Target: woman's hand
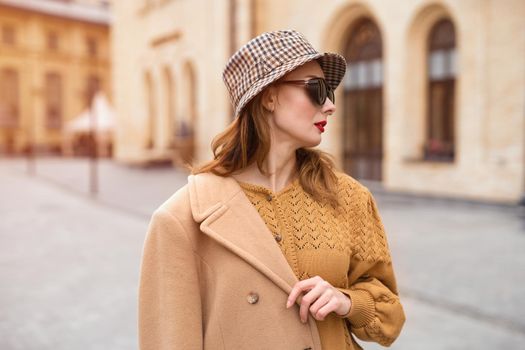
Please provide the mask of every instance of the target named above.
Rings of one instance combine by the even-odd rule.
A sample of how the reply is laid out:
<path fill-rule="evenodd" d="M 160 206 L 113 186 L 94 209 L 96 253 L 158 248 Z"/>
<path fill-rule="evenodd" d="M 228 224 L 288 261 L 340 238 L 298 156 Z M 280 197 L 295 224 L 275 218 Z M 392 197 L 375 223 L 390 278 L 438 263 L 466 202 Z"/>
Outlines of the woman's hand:
<path fill-rule="evenodd" d="M 288 298 L 286 306 L 288 308 L 293 305 L 298 296 L 303 292 L 306 292 L 301 301 L 300 310 L 300 318 L 303 323 L 307 322 L 308 309 L 314 318 L 321 321 L 325 319 L 328 314 L 333 311 L 340 315 L 345 315 L 349 312 L 351 305 L 351 299 L 335 288 L 328 282 L 317 276 L 314 277 L 297 282 L 293 288 Z"/>

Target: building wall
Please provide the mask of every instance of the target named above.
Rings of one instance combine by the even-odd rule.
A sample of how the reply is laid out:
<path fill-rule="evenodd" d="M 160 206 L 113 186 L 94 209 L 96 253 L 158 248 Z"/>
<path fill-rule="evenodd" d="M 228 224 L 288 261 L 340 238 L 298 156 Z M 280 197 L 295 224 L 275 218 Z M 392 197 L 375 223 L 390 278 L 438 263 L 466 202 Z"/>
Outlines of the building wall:
<path fill-rule="evenodd" d="M 179 132 L 183 120 L 195 129 L 197 159 L 204 159 L 208 157 L 209 142 L 214 135 L 226 125 L 228 118 L 227 111 L 229 103 L 220 76 L 227 55 L 228 29 L 225 25 L 228 8 L 223 1 L 137 1 L 115 2 L 114 13 L 113 42 L 115 101 L 120 127 L 116 151 L 117 159 L 128 162 L 140 162 L 150 159 L 168 159 L 172 152 L 169 148 L 171 134 Z M 176 114 L 170 118 L 166 116 L 166 103 L 171 98 Z M 166 75 L 171 78 L 173 89 L 171 97 L 165 91 Z M 154 136 L 153 146 L 148 147 L 148 137 L 151 132 Z M 153 108 L 148 107 L 149 94 L 153 100 Z M 191 93 L 195 101 L 193 106 L 189 103 Z"/>
<path fill-rule="evenodd" d="M 114 57 L 116 61 L 115 90 L 122 134 L 118 154 L 121 159 L 129 161 L 151 157 L 152 151 L 145 148 L 147 122 L 144 99 L 143 74 L 150 72 L 154 91 L 162 91 L 160 69 L 168 65 L 174 77 L 176 108 L 175 118 L 183 118 L 186 102 L 182 66 L 188 61 L 194 66 L 197 87 L 196 160 L 202 161 L 211 157 L 209 142 L 230 121 L 231 109 L 221 77 L 222 70 L 230 54 L 250 37 L 265 31 L 292 28 L 302 32 L 319 50 L 342 52 L 357 21 L 364 17 L 371 18 L 380 29 L 383 46 L 383 143 L 382 182 L 387 189 L 409 192 L 505 202 L 517 202 L 523 194 L 525 179 L 524 169 L 525 71 L 525 35 L 525 19 L 525 2 L 518 0 L 458 0 L 403 0 L 394 2 L 377 0 L 287 1 L 269 0 L 175 1 L 137 0 L 116 4 Z M 431 26 L 444 17 L 450 19 L 455 26 L 457 58 L 454 122 L 456 153 L 453 163 L 423 160 L 423 144 L 425 137 L 427 101 L 427 39 Z M 341 87 L 337 92 L 338 109 L 325 133 L 321 147 L 334 155 L 342 167 L 342 141 L 352 135 L 343 135 L 343 93 Z M 168 153 L 162 126 L 157 126 L 154 149 Z M 180 33 L 176 40 L 154 47 L 152 41 L 173 32 Z M 164 102 L 159 95 L 155 100 L 160 120 Z"/>
<path fill-rule="evenodd" d="M 102 90 L 111 97 L 109 30 L 108 24 L 98 24 L 45 14 L 35 11 L 13 7 L 0 3 L 0 29 L 8 27 L 13 29 L 15 40 L 13 44 L 7 44 L 0 39 L 0 69 L 15 69 L 19 76 L 19 125 L 15 128 L 0 127 L 0 146 L 5 152 L 7 138 L 14 140 L 14 153 L 26 151 L 30 142 L 38 149 L 46 150 L 53 149 L 58 150 L 61 142 L 62 127 L 51 128 L 46 125 L 46 73 L 57 73 L 61 78 L 62 84 L 60 101 L 62 113 L 61 127 L 81 112 L 87 105 L 85 92 L 88 76 L 93 75 L 100 79 Z M 48 36 L 52 31 L 56 37 L 56 49 L 51 49 L 48 45 Z M 97 53 L 91 54 L 88 49 L 87 40 L 93 41 Z"/>

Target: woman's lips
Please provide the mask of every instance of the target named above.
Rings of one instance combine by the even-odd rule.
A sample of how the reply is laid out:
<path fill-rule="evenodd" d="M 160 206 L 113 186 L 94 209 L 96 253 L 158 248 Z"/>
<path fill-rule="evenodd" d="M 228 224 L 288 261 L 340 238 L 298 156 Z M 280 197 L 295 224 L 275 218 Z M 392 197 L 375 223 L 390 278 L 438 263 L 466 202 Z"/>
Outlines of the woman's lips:
<path fill-rule="evenodd" d="M 327 122 L 325 121 L 320 121 L 322 122 L 314 123 L 314 125 L 322 132 L 324 132 L 324 127 L 326 126 Z"/>

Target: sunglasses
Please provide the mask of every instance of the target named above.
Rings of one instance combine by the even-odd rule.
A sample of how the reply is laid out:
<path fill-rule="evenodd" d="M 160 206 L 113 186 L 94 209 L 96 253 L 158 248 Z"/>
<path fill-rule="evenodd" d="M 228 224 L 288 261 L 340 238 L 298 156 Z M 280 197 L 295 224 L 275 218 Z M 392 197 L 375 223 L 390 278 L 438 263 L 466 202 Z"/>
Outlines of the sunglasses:
<path fill-rule="evenodd" d="M 307 91 L 309 97 L 313 103 L 322 106 L 325 102 L 327 97 L 333 103 L 335 103 L 335 96 L 334 91 L 327 83 L 324 78 L 314 78 L 309 80 L 298 80 L 278 81 L 274 84 L 287 84 L 300 85 L 305 87 Z"/>

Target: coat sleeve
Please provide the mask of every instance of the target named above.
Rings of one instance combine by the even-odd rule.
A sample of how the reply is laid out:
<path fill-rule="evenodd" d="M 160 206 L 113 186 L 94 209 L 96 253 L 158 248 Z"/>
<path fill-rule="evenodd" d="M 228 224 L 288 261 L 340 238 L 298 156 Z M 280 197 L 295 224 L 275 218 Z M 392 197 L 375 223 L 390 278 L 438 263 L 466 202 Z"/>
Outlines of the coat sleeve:
<path fill-rule="evenodd" d="M 150 222 L 144 245 L 140 272 L 139 295 L 139 344 L 141 350 L 151 350 L 186 349 L 191 350 L 202 349 L 202 328 L 201 303 L 197 264 L 191 244 L 183 227 L 177 219 L 164 209 L 157 209 L 154 213 Z"/>
<path fill-rule="evenodd" d="M 375 201 L 367 189 L 367 200 L 357 218 L 359 228 L 356 237 L 356 242 L 348 276 L 349 288 L 336 288 L 351 298 L 351 307 L 348 314 L 340 317 L 346 318 L 347 328 L 360 339 L 366 341 L 373 341 L 385 346 L 390 346 L 399 335 L 405 321 L 405 315 L 399 299 L 391 258 L 382 222 L 379 215 Z"/>

